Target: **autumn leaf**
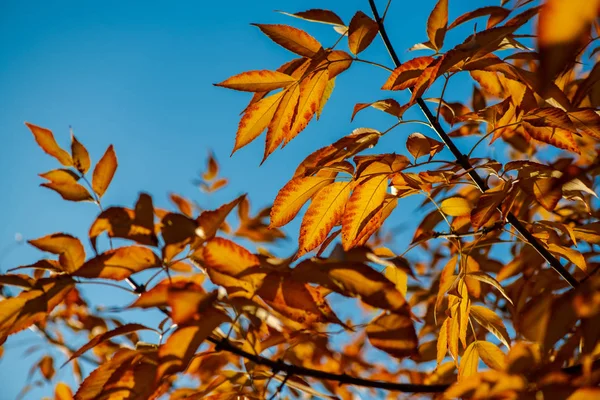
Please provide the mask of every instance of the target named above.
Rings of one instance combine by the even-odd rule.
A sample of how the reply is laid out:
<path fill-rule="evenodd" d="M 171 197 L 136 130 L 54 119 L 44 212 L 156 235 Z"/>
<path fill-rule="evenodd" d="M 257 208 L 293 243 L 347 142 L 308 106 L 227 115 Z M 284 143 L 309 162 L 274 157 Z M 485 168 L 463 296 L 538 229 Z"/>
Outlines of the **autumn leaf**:
<path fill-rule="evenodd" d="M 376 318 L 367 325 L 366 330 L 367 336 L 371 344 L 375 347 L 397 358 L 403 358 L 415 354 L 418 346 L 418 340 L 414 328 L 412 320 L 407 316 L 395 314 L 385 314 Z"/>
<path fill-rule="evenodd" d="M 148 248 L 137 246 L 129 246 L 109 250 L 89 260 L 80 267 L 73 275 L 88 278 L 100 278 L 116 280 L 121 280 L 125 279 L 134 273 L 150 268 L 160 268 L 161 262 L 158 256 Z"/>
<path fill-rule="evenodd" d="M 415 58 L 404 63 L 395 69 L 391 74 L 381 89 L 384 90 L 403 90 L 412 87 L 417 81 L 424 71 L 434 60 L 434 58 L 429 56 Z"/>
<path fill-rule="evenodd" d="M 462 216 L 470 214 L 473 208 L 472 204 L 467 200 L 461 197 L 451 197 L 446 199 L 440 203 L 440 208 L 444 214 L 456 217 Z"/>
<path fill-rule="evenodd" d="M 352 53 L 357 55 L 368 47 L 376 36 L 379 30 L 378 24 L 364 13 L 359 10 L 353 17 L 349 25 L 348 34 L 348 45 Z"/>
<path fill-rule="evenodd" d="M 280 92 L 264 98 L 248 107 L 245 111 L 239 123 L 234 147 L 232 154 L 248 144 L 258 137 L 268 126 L 275 114 L 284 92 Z"/>
<path fill-rule="evenodd" d="M 466 349 L 461 359 L 459 369 L 459 382 L 477 373 L 479 358 L 489 367 L 498 370 L 502 370 L 504 366 L 504 353 L 495 345 L 489 342 L 479 340 L 475 340 Z"/>
<path fill-rule="evenodd" d="M 476 305 L 471 305 L 470 310 L 470 315 L 482 326 L 495 336 L 508 348 L 510 348 L 510 339 L 505 326 L 500 317 L 493 311 L 485 307 Z"/>
<path fill-rule="evenodd" d="M 424 155 L 428 155 L 432 157 L 438 152 L 445 148 L 443 143 L 427 137 L 420 133 L 416 132 L 409 135 L 407 141 L 406 145 L 409 152 L 415 159 L 415 160 Z"/>
<path fill-rule="evenodd" d="M 72 133 L 71 138 L 71 153 L 73 165 L 80 173 L 85 174 L 89 170 L 91 162 L 89 154 L 87 150 L 76 138 Z"/>
<path fill-rule="evenodd" d="M 290 136 L 290 131 L 293 123 L 300 97 L 300 85 L 294 85 L 285 91 L 281 100 L 278 104 L 277 108 L 269 124 L 266 137 L 265 152 L 263 158 L 263 162 L 268 158 L 285 139 L 285 138 Z"/>
<path fill-rule="evenodd" d="M 50 181 L 50 182 L 41 184 L 40 186 L 46 187 L 55 191 L 65 200 L 74 201 L 88 201 L 92 200 L 92 196 L 86 188 L 77 182 L 79 178 L 74 172 L 64 169 L 57 169 L 40 174 L 41 177 Z"/>
<path fill-rule="evenodd" d="M 483 16 L 490 15 L 487 23 L 486 28 L 487 29 L 491 28 L 496 25 L 507 17 L 510 13 L 510 9 L 498 6 L 489 6 L 480 8 L 467 12 L 459 17 L 450 24 L 447 29 L 450 30 L 457 26 L 476 18 Z"/>
<path fill-rule="evenodd" d="M 160 346 L 158 352 L 159 360 L 159 364 L 157 372 L 157 381 L 165 376 L 173 374 L 184 370 L 196 352 L 201 343 L 211 334 L 213 330 L 223 323 L 230 321 L 229 317 L 216 309 L 208 309 L 202 315 L 198 321 L 191 324 L 178 327 L 176 331 Z"/>
<path fill-rule="evenodd" d="M 307 33 L 299 29 L 284 25 L 252 24 L 259 28 L 263 33 L 276 43 L 290 51 L 305 57 L 313 58 L 322 51 L 322 46 L 316 39 Z"/>
<path fill-rule="evenodd" d="M 446 356 L 448 349 L 448 333 L 449 335 L 448 329 L 451 318 L 447 317 L 442 324 L 440 328 L 437 340 L 436 349 L 436 357 L 437 365 L 440 365 L 443 360 Z"/>
<path fill-rule="evenodd" d="M 40 238 L 28 241 L 28 243 L 43 251 L 59 255 L 59 262 L 64 272 L 73 273 L 82 266 L 85 260 L 85 251 L 79 239 L 67 234 L 57 233 Z"/>
<path fill-rule="evenodd" d="M 256 92 L 270 91 L 281 88 L 284 88 L 297 81 L 296 79 L 284 73 L 276 71 L 261 70 L 259 71 L 249 71 L 233 76 L 222 82 L 214 85 L 218 86 L 241 91 Z"/>
<path fill-rule="evenodd" d="M 436 50 L 440 50 L 442 48 L 448 23 L 448 0 L 439 0 L 429 16 L 427 23 L 427 34 L 430 42 Z"/>
<path fill-rule="evenodd" d="M 309 21 L 316 22 L 333 25 L 341 26 L 345 25 L 341 18 L 336 14 L 330 10 L 318 9 L 311 9 L 306 11 L 291 13 L 280 11 L 279 12 L 285 15 L 298 18 Z"/>
<path fill-rule="evenodd" d="M 245 195 L 242 195 L 234 200 L 221 206 L 215 210 L 209 210 L 203 211 L 197 219 L 198 224 L 199 226 L 196 231 L 196 234 L 203 239 L 207 240 L 213 238 L 221 227 L 230 213 L 239 203 L 245 199 Z"/>
<path fill-rule="evenodd" d="M 55 158 L 63 165 L 67 167 L 73 166 L 73 161 L 70 155 L 57 144 L 51 131 L 45 128 L 26 122 L 24 123 L 32 132 L 36 141 L 43 151 Z"/>
<path fill-rule="evenodd" d="M 203 263 L 209 271 L 214 270 L 222 274 L 248 281 L 257 286 L 265 274 L 254 274 L 261 263 L 258 257 L 251 253 L 246 249 L 227 239 L 216 237 L 207 242 L 203 251 Z"/>
<path fill-rule="evenodd" d="M 285 225 L 295 217 L 305 203 L 309 200 L 322 188 L 333 182 L 333 179 L 329 177 L 312 176 L 310 177 L 302 177 L 294 178 L 285 185 L 279 192 L 273 204 L 270 215 L 271 218 L 270 227 L 279 227 Z"/>
<path fill-rule="evenodd" d="M 370 107 L 383 111 L 400 119 L 408 107 L 406 105 L 402 106 L 394 99 L 385 99 L 370 103 L 357 103 L 354 108 L 351 118 L 351 122 L 358 112 Z"/>
<path fill-rule="evenodd" d="M 320 189 L 314 197 L 304 216 L 300 229 L 298 257 L 314 249 L 324 241 L 333 227 L 340 222 L 342 216 L 352 188 L 352 182 L 334 182 Z"/>
<path fill-rule="evenodd" d="M 112 145 L 110 145 L 94 169 L 92 179 L 92 187 L 95 193 L 100 197 L 102 197 L 113 179 L 114 174 L 118 165 L 116 155 Z"/>

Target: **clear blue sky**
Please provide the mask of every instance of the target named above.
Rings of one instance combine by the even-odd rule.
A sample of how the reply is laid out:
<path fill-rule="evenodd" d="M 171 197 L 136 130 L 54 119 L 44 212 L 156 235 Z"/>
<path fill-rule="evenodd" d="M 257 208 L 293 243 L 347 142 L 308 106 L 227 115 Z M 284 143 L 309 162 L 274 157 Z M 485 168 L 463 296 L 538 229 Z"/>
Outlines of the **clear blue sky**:
<path fill-rule="evenodd" d="M 303 22 L 272 12 L 277 9 L 294 12 L 314 8 L 334 9 L 347 23 L 357 9 L 370 14 L 367 0 L 303 1 L 178 1 L 174 2 L 138 1 L 38 1 L 2 0 L 0 12 L 0 179 L 4 192 L 0 199 L 0 271 L 37 261 L 42 254 L 26 245 L 12 248 L 16 232 L 28 240 L 56 232 L 66 232 L 84 238 L 97 210 L 92 203 L 65 203 L 56 193 L 38 186 L 42 180 L 36 175 L 57 167 L 57 162 L 39 149 L 23 122 L 28 121 L 52 129 L 61 146 L 69 147 L 69 124 L 96 162 L 109 144 L 114 144 L 119 162 L 118 172 L 104 199 L 106 205 L 132 206 L 140 190 L 151 193 L 157 206 L 169 207 L 167 193 L 176 192 L 196 200 L 205 207 L 215 207 L 246 191 L 255 210 L 268 204 L 291 175 L 298 163 L 309 153 L 364 125 L 383 130 L 394 122 L 389 116 L 367 109 L 350 124 L 352 105 L 393 96 L 403 104 L 408 98 L 406 93 L 385 93 L 378 90 L 388 73 L 366 65 L 357 65 L 341 77 L 320 121 L 311 125 L 283 150 L 277 150 L 260 169 L 264 137 L 230 157 L 239 116 L 250 95 L 213 87 L 214 83 L 247 69 L 274 69 L 293 56 L 273 43 L 249 23 L 288 23 L 308 30 L 327 46 L 336 38 L 331 27 Z M 425 24 L 435 0 L 394 1 L 389 12 L 389 33 L 403 60 L 411 56 L 404 51 L 417 42 L 426 41 Z M 27 344 L 39 341 L 33 333 L 27 332 L 8 339 L 0 365 L 0 399 L 14 399 L 24 383 L 29 365 L 42 356 L 40 352 L 23 357 Z M 209 199 L 189 183 L 203 166 L 209 150 L 213 150 L 231 184 L 227 189 Z M 380 152 L 405 152 L 405 137 L 416 130 L 429 134 L 421 125 L 399 129 L 381 143 Z M 403 239 L 411 238 L 414 228 L 407 217 L 417 203 L 405 203 L 392 225 L 408 224 Z M 363 54 L 365 58 L 392 65 L 379 39 Z M 474 5 L 472 1 L 450 1 L 450 21 Z M 451 85 L 449 100 L 469 97 L 471 86 Z M 51 384 L 30 392 L 26 398 L 36 399 L 50 394 Z M 289 225 L 292 238 L 296 237 L 298 223 Z M 477 1 L 478 6 L 496 4 L 500 1 Z M 290 251 L 292 244 L 280 246 L 280 252 Z M 472 32 L 472 25 L 467 25 L 459 33 Z M 59 379 L 66 379 L 67 368 L 59 373 Z M 89 296 L 100 296 L 91 290 Z"/>

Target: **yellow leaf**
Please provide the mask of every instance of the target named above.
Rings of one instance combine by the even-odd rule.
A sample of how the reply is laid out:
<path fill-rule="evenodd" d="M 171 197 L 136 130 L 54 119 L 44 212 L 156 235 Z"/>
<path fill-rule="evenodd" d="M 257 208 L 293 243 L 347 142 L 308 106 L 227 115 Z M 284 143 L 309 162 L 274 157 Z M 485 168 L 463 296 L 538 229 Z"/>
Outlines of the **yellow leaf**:
<path fill-rule="evenodd" d="M 440 365 L 443 360 L 446 356 L 448 349 L 448 337 L 449 333 L 448 331 L 451 320 L 448 316 L 444 321 L 440 329 L 437 340 L 437 365 Z"/>
<path fill-rule="evenodd" d="M 296 84 L 286 90 L 282 98 L 277 107 L 272 119 L 268 125 L 266 140 L 265 151 L 263 161 L 283 142 L 285 138 L 289 136 L 299 100 L 300 92 L 300 86 Z"/>
<path fill-rule="evenodd" d="M 298 105 L 293 123 L 288 134 L 284 139 L 284 146 L 288 143 L 303 130 L 304 130 L 314 115 L 317 111 L 329 80 L 329 69 L 321 69 L 312 73 L 303 79 L 300 84 L 300 91 Z"/>
<path fill-rule="evenodd" d="M 408 274 L 401 269 L 394 266 L 388 266 L 385 270 L 385 275 L 389 280 L 393 282 L 397 290 L 401 292 L 404 297 L 407 293 L 407 288 Z"/>
<path fill-rule="evenodd" d="M 71 390 L 69 386 L 63 382 L 60 382 L 56 385 L 54 395 L 54 400 L 71 400 L 73 399 L 73 395 Z"/>
<path fill-rule="evenodd" d="M 335 77 L 331 78 L 331 69 L 330 71 L 330 77 L 328 81 L 326 86 L 319 103 L 319 106 L 316 112 L 316 116 L 317 120 L 319 119 L 322 113 L 323 109 L 325 105 L 328 101 L 335 87 Z"/>
<path fill-rule="evenodd" d="M 300 230 L 298 257 L 314 249 L 324 241 L 331 230 L 341 219 L 352 188 L 352 182 L 334 182 L 320 189 L 314 197 L 303 218 Z"/>
<path fill-rule="evenodd" d="M 91 161 L 87 149 L 78 141 L 74 135 L 71 136 L 72 141 L 71 146 L 71 152 L 73 165 L 80 173 L 85 174 L 89 170 Z"/>
<path fill-rule="evenodd" d="M 458 365 L 459 331 L 459 320 L 457 314 L 451 318 L 449 323 L 448 342 L 448 348 L 456 364 Z"/>
<path fill-rule="evenodd" d="M 458 369 L 459 377 L 459 382 L 477 373 L 477 368 L 479 361 L 479 355 L 477 349 L 477 341 L 474 341 L 466 348 L 460 361 L 459 370 Z"/>
<path fill-rule="evenodd" d="M 247 145 L 255 139 L 267 128 L 275 113 L 282 98 L 284 91 L 281 91 L 270 96 L 264 98 L 259 101 L 252 104 L 246 109 L 239 123 L 234 147 L 232 154 L 239 149 Z"/>
<path fill-rule="evenodd" d="M 299 29 L 284 25 L 252 24 L 256 26 L 273 41 L 283 47 L 295 53 L 305 57 L 312 58 L 316 56 L 322 49 L 321 44 L 313 37 L 307 33 Z"/>
<path fill-rule="evenodd" d="M 69 167 L 73 165 L 73 162 L 70 155 L 57 144 L 51 131 L 33 124 L 26 122 L 25 124 L 32 132 L 36 141 L 43 151 L 55 158 L 64 166 Z"/>
<path fill-rule="evenodd" d="M 102 197 L 111 182 L 118 165 L 116 155 L 111 144 L 97 164 L 93 172 L 92 181 L 92 187 L 95 193 L 100 197 Z"/>
<path fill-rule="evenodd" d="M 466 278 L 470 278 L 478 280 L 478 281 L 486 283 L 496 288 L 509 303 L 512 305 L 514 304 L 503 288 L 501 284 L 489 275 L 482 271 L 471 271 L 467 273 Z"/>
<path fill-rule="evenodd" d="M 322 188 L 333 182 L 333 179 L 329 177 L 310 176 L 308 177 L 302 177 L 294 178 L 285 185 L 279 192 L 275 199 L 270 215 L 270 227 L 279 227 L 285 225 L 295 217 L 306 202 L 310 199 Z"/>
<path fill-rule="evenodd" d="M 88 278 L 102 278 L 116 280 L 121 280 L 125 279 L 134 273 L 147 269 L 160 267 L 161 262 L 157 255 L 148 248 L 137 246 L 129 246 L 107 251 L 89 260 L 80 267 L 73 275 Z"/>
<path fill-rule="evenodd" d="M 442 211 L 447 215 L 457 217 L 467 215 L 472 211 L 473 207 L 471 203 L 467 200 L 461 197 L 450 197 L 441 202 L 440 207 Z"/>
<path fill-rule="evenodd" d="M 71 273 L 77 270 L 85 261 L 85 252 L 82 244 L 78 239 L 70 235 L 59 233 L 57 233 L 40 238 L 28 241 L 28 243 L 39 249 L 50 253 L 59 255 L 59 262 L 64 272 Z"/>
<path fill-rule="evenodd" d="M 351 52 L 357 55 L 368 47 L 376 36 L 379 30 L 377 22 L 373 20 L 361 11 L 358 11 L 351 20 L 348 31 L 348 45 Z"/>
<path fill-rule="evenodd" d="M 469 297 L 467 288 L 464 280 L 460 280 L 458 284 L 458 290 L 461 297 L 458 310 L 459 324 L 459 337 L 464 347 L 466 347 L 466 336 L 467 330 L 469 323 L 469 318 L 471 302 Z"/>
<path fill-rule="evenodd" d="M 80 178 L 73 172 L 65 169 L 56 169 L 39 175 L 51 182 L 41 184 L 41 186 L 46 187 L 55 191 L 60 194 L 63 199 L 71 201 L 87 201 L 92 200 L 92 197 L 86 188 L 81 185 L 76 181 Z"/>
<path fill-rule="evenodd" d="M 286 87 L 295 82 L 296 82 L 296 79 L 286 74 L 276 71 L 261 70 L 257 71 L 248 71 L 231 77 L 220 83 L 214 85 L 218 86 L 241 91 L 258 92 L 266 92 Z"/>
<path fill-rule="evenodd" d="M 203 252 L 203 260 L 204 264 L 208 270 L 215 270 L 219 273 L 254 283 L 257 287 L 265 273 L 257 274 L 252 274 L 252 270 L 257 270 L 260 264 L 259 258 L 244 248 L 229 240 L 223 238 L 215 237 L 206 243 Z"/>
<path fill-rule="evenodd" d="M 503 370 L 505 365 L 505 355 L 495 344 L 485 341 L 475 341 L 477 349 L 479 356 L 484 363 L 489 367 L 496 370 Z"/>
<path fill-rule="evenodd" d="M 583 271 L 587 271 L 587 265 L 584 256 L 578 251 L 565 246 L 561 246 L 553 243 L 549 243 L 548 248 L 554 255 L 558 255 L 568 260 L 574 264 Z"/>
<path fill-rule="evenodd" d="M 294 13 L 290 13 L 279 11 L 281 13 L 289 16 L 294 17 L 313 22 L 317 22 L 321 23 L 341 26 L 345 25 L 341 18 L 336 14 L 330 10 L 316 9 L 311 9 L 306 11 Z"/>
<path fill-rule="evenodd" d="M 448 0 L 439 0 L 429 16 L 427 23 L 427 33 L 430 43 L 438 50 L 442 48 L 448 23 Z"/>
<path fill-rule="evenodd" d="M 470 309 L 470 315 L 482 326 L 495 336 L 508 348 L 510 348 L 510 339 L 505 326 L 501 318 L 493 311 L 485 307 L 476 305 L 472 305 Z"/>
<path fill-rule="evenodd" d="M 342 243 L 345 250 L 350 249 L 358 237 L 362 227 L 372 218 L 379 207 L 383 204 L 387 190 L 389 166 L 384 165 L 381 163 L 373 163 L 371 168 L 365 171 L 363 176 L 367 175 L 368 177 L 359 182 L 349 199 L 342 219 Z"/>
<path fill-rule="evenodd" d="M 529 134 L 532 138 L 545 143 L 550 144 L 558 148 L 570 151 L 580 155 L 581 153 L 572 133 L 566 129 L 553 127 L 549 126 L 537 127 L 525 121 L 521 124 L 525 129 L 526 133 Z"/>
<path fill-rule="evenodd" d="M 357 103 L 354 108 L 352 113 L 351 120 L 352 121 L 358 112 L 368 107 L 372 107 L 379 110 L 383 111 L 393 116 L 400 118 L 408 107 L 406 106 L 401 106 L 396 100 L 392 99 L 385 99 L 370 103 Z"/>
<path fill-rule="evenodd" d="M 365 330 L 370 343 L 375 347 L 397 358 L 402 358 L 417 354 L 418 341 L 411 318 L 407 316 L 395 314 L 385 314 L 376 318 L 368 324 Z"/>

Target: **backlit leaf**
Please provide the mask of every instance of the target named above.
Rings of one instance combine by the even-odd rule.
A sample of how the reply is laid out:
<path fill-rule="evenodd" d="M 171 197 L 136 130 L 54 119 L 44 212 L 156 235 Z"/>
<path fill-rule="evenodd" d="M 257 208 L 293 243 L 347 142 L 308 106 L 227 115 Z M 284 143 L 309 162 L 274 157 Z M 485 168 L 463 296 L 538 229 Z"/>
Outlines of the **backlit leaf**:
<path fill-rule="evenodd" d="M 407 316 L 395 314 L 385 314 L 376 318 L 368 324 L 365 330 L 370 343 L 375 347 L 397 358 L 403 358 L 417 353 L 418 341 L 411 318 Z"/>
<path fill-rule="evenodd" d="M 92 179 L 92 187 L 95 193 L 100 197 L 102 197 L 112 180 L 118 165 L 116 155 L 112 145 L 110 145 L 94 169 Z"/>
<path fill-rule="evenodd" d="M 467 12 L 459 17 L 449 25 L 448 30 L 449 30 L 459 25 L 478 17 L 489 15 L 488 24 L 487 22 L 486 29 L 491 28 L 506 18 L 510 14 L 510 10 L 502 7 L 496 6 L 489 6 L 480 8 Z"/>
<path fill-rule="evenodd" d="M 441 151 L 444 147 L 443 143 L 427 137 L 420 133 L 416 132 L 409 135 L 407 141 L 406 145 L 409 152 L 415 159 L 415 160 L 422 156 L 427 155 L 433 157 L 437 152 Z"/>
<path fill-rule="evenodd" d="M 213 238 L 221 227 L 230 213 L 246 196 L 242 195 L 234 200 L 221 206 L 215 210 L 211 210 L 203 211 L 197 219 L 199 227 L 196 231 L 196 234 L 203 239 L 207 240 Z"/>
<path fill-rule="evenodd" d="M 270 91 L 273 90 L 286 87 L 295 82 L 296 82 L 296 79 L 288 75 L 277 71 L 262 70 L 258 71 L 248 71 L 231 77 L 220 83 L 214 85 L 218 86 L 241 91 L 256 92 Z"/>
<path fill-rule="evenodd" d="M 470 309 L 470 315 L 482 326 L 495 336 L 505 345 L 509 348 L 510 339 L 505 326 L 501 318 L 493 311 L 485 307 L 476 305 L 472 305 Z"/>
<path fill-rule="evenodd" d="M 440 209 L 447 215 L 457 217 L 466 215 L 470 214 L 473 208 L 472 204 L 466 199 L 461 197 L 450 197 L 441 202 Z"/>
<path fill-rule="evenodd" d="M 59 262 L 64 272 L 71 273 L 77 270 L 85 262 L 85 251 L 79 239 L 67 234 L 57 233 L 40 238 L 28 241 L 28 243 L 43 251 L 59 255 Z"/>
<path fill-rule="evenodd" d="M 220 273 L 258 284 L 259 281 L 262 280 L 262 276 L 258 277 L 252 275 L 252 272 L 257 270 L 260 264 L 258 257 L 251 253 L 246 249 L 227 239 L 216 237 L 207 242 L 203 251 L 203 261 L 208 270 L 215 270 Z"/>
<path fill-rule="evenodd" d="M 87 201 L 92 200 L 92 196 L 86 188 L 77 182 L 79 178 L 74 172 L 64 169 L 56 169 L 39 175 L 51 182 L 41 184 L 41 186 L 46 187 L 55 191 L 60 194 L 63 199 L 71 201 Z"/>
<path fill-rule="evenodd" d="M 314 249 L 324 241 L 333 227 L 340 222 L 342 216 L 352 188 L 351 182 L 334 182 L 320 189 L 314 197 L 303 218 L 300 230 L 298 257 Z"/>
<path fill-rule="evenodd" d="M 88 278 L 100 278 L 116 280 L 121 280 L 125 279 L 134 273 L 150 268 L 155 268 L 160 267 L 161 262 L 158 256 L 148 248 L 137 246 L 129 246 L 107 251 L 89 260 L 80 267 L 73 275 Z"/>
<path fill-rule="evenodd" d="M 376 36 L 379 30 L 377 23 L 361 11 L 358 11 L 353 17 L 349 25 L 348 34 L 348 43 L 351 53 L 358 54 L 368 47 Z"/>
<path fill-rule="evenodd" d="M 415 58 L 404 63 L 393 71 L 386 82 L 381 89 L 384 90 L 403 90 L 413 86 L 426 68 L 434 61 L 434 58 L 429 56 Z"/>
<path fill-rule="evenodd" d="M 432 43 L 436 50 L 442 49 L 448 22 L 448 0 L 439 0 L 429 16 L 427 23 L 427 33 L 430 43 Z"/>
<path fill-rule="evenodd" d="M 459 371 L 459 381 L 463 380 L 477 373 L 477 368 L 479 361 L 479 355 L 477 349 L 477 341 L 474 341 L 467 347 L 463 354 L 461 358 L 458 373 Z"/>
<path fill-rule="evenodd" d="M 285 138 L 290 136 L 290 132 L 294 119 L 300 96 L 300 85 L 293 85 L 285 91 L 269 124 L 266 137 L 265 154 L 264 152 L 263 162 L 285 139 Z"/>
<path fill-rule="evenodd" d="M 74 135 L 71 136 L 72 141 L 71 146 L 71 152 L 73 165 L 80 173 L 85 174 L 89 170 L 91 161 L 89 154 L 86 148 L 78 141 Z"/>
<path fill-rule="evenodd" d="M 36 141 L 43 151 L 55 158 L 64 166 L 69 167 L 73 165 L 73 161 L 70 155 L 57 144 L 51 131 L 33 124 L 26 122 L 25 124 L 32 132 Z"/>
<path fill-rule="evenodd" d="M 279 11 L 282 14 L 314 22 L 318 22 L 327 24 L 343 26 L 345 25 L 341 18 L 336 14 L 330 10 L 318 9 L 310 9 L 310 10 L 299 12 L 294 13 L 290 13 Z"/>
<path fill-rule="evenodd" d="M 322 49 L 321 44 L 313 37 L 307 33 L 299 29 L 284 25 L 252 24 L 258 27 L 261 31 L 277 44 L 295 53 L 305 57 L 312 58 L 316 56 Z"/>
<path fill-rule="evenodd" d="M 383 111 L 400 119 L 408 107 L 406 106 L 401 106 L 396 100 L 392 99 L 385 99 L 370 103 L 357 103 L 354 108 L 351 118 L 351 122 L 358 112 L 368 107 L 372 107 L 379 110 Z"/>
<path fill-rule="evenodd" d="M 259 136 L 267 127 L 275 114 L 284 92 L 282 91 L 264 98 L 248 107 L 245 111 L 239 123 L 234 147 L 232 154 L 239 149 L 247 145 Z"/>
<path fill-rule="evenodd" d="M 446 356 L 448 349 L 448 334 L 449 324 L 452 318 L 446 318 L 443 323 L 440 329 L 437 339 L 437 354 L 436 359 L 437 361 L 437 365 L 440 365 Z"/>
<path fill-rule="evenodd" d="M 509 303 L 513 304 L 512 300 L 511 300 L 504 289 L 499 282 L 486 273 L 482 271 L 472 271 L 467 274 L 467 277 L 486 283 L 496 288 Z"/>
<path fill-rule="evenodd" d="M 295 178 L 288 182 L 279 192 L 273 204 L 270 215 L 271 219 L 270 223 L 270 227 L 279 227 L 285 225 L 295 217 L 305 203 L 310 199 L 322 188 L 333 182 L 333 179 L 329 177 L 313 176 L 308 177 L 301 177 Z"/>

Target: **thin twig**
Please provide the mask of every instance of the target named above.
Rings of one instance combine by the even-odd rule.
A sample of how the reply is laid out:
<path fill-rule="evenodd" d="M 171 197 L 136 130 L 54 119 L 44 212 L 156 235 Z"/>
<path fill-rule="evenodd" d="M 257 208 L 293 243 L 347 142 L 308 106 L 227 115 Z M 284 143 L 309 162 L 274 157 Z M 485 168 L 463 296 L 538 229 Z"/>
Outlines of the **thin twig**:
<path fill-rule="evenodd" d="M 438 122 L 433 114 L 423 99 L 420 97 L 415 100 L 440 138 L 452 153 L 462 168 L 466 170 L 473 181 L 477 186 L 481 192 L 486 192 L 488 188 L 487 184 L 472 167 L 469 158 L 462 154 L 455 144 Z M 567 281 L 572 287 L 576 287 L 579 283 L 559 261 L 535 238 L 513 214 L 509 213 L 507 216 L 507 220 L 546 261 L 549 265 Z M 396 67 L 400 66 L 401 63 L 392 45 L 376 6 L 374 0 L 368 0 L 376 22 L 378 23 L 380 35 Z"/>

